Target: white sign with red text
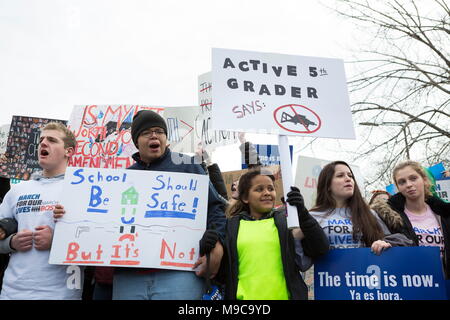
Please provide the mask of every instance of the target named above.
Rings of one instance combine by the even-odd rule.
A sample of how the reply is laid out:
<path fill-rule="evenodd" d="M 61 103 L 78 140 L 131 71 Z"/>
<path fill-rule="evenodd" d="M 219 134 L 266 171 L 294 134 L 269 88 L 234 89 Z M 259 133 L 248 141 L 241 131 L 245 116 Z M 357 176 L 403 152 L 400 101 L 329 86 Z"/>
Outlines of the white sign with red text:
<path fill-rule="evenodd" d="M 73 108 L 67 127 L 74 132 L 77 142 L 75 153 L 70 159 L 69 166 L 100 168 L 126 168 L 135 162 L 131 156 L 138 151 L 132 140 L 131 133 L 131 126 L 134 115 L 141 110 L 150 110 L 159 114 L 165 119 L 167 127 L 167 140 L 172 151 L 193 153 L 196 149 L 194 126 L 199 110 L 198 106 L 178 107 L 163 107 L 143 105 L 78 105 Z"/>

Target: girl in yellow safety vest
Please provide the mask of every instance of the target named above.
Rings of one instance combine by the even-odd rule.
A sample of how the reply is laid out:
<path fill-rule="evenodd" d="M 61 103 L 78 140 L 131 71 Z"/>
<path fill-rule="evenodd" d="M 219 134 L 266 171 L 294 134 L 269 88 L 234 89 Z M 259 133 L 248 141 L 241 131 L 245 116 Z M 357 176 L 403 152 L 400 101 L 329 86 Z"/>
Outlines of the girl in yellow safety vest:
<path fill-rule="evenodd" d="M 321 227 L 305 208 L 302 196 L 298 188 L 292 186 L 286 200 L 288 203 L 297 207 L 300 228 L 288 229 L 285 208 L 278 210 L 274 209 L 276 194 L 274 183 L 275 177 L 269 172 L 264 172 L 265 168 L 259 168 L 248 172 L 240 177 L 238 189 L 239 197 L 230 211 L 225 242 L 225 253 L 222 262 L 221 277 L 225 284 L 225 299 L 238 300 L 258 300 L 307 299 L 307 288 L 300 274 L 312 265 L 312 260 L 328 252 L 328 241 Z"/>

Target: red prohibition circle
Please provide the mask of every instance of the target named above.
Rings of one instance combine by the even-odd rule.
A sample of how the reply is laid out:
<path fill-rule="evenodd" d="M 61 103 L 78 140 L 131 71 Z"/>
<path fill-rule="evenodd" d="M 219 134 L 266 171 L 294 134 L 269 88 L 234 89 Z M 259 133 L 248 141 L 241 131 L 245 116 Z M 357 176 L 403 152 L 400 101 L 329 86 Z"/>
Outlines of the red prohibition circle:
<path fill-rule="evenodd" d="M 306 106 L 293 104 L 288 104 L 290 105 L 285 105 L 281 106 L 274 110 L 274 114 L 273 112 L 275 122 L 277 123 L 279 127 L 283 128 L 285 130 L 296 133 L 313 133 L 319 130 L 321 126 L 321 120 L 319 116 L 312 110 Z M 279 110 L 285 108 L 290 108 L 293 112 L 294 110 L 295 115 L 298 115 L 294 108 L 294 106 L 306 109 L 310 112 L 317 118 L 318 122 L 317 128 L 313 130 L 308 130 L 305 126 L 306 131 L 298 131 L 290 129 L 289 129 L 284 126 L 278 121 L 276 116 Z"/>

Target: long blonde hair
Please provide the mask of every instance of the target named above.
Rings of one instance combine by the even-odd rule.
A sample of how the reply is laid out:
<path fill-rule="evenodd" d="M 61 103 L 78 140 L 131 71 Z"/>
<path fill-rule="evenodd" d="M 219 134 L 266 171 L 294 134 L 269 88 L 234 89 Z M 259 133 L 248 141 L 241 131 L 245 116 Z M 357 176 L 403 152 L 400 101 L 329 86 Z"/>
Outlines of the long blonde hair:
<path fill-rule="evenodd" d="M 399 164 L 394 168 L 393 173 L 393 179 L 398 189 L 397 179 L 396 181 L 396 175 L 398 171 L 403 169 L 409 166 L 410 167 L 415 171 L 423 178 L 424 182 L 424 191 L 425 199 L 432 196 L 431 189 L 431 183 L 428 177 L 423 168 L 419 163 L 415 161 L 408 160 Z"/>

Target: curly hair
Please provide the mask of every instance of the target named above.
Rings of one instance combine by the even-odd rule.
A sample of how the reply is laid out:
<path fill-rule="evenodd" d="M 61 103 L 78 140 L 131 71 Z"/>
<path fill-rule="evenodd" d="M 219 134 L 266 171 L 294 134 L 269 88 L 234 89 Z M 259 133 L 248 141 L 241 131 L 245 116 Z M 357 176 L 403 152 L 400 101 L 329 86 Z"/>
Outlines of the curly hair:
<path fill-rule="evenodd" d="M 409 160 L 402 162 L 395 166 L 393 170 L 393 179 L 398 189 L 397 179 L 396 181 L 396 175 L 398 171 L 403 169 L 407 167 L 410 167 L 415 171 L 423 178 L 424 182 L 424 189 L 425 199 L 432 196 L 431 189 L 431 183 L 428 177 L 423 168 L 419 163 L 415 161 L 414 161 Z"/>

